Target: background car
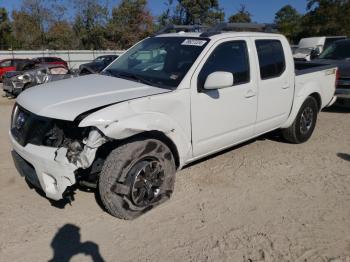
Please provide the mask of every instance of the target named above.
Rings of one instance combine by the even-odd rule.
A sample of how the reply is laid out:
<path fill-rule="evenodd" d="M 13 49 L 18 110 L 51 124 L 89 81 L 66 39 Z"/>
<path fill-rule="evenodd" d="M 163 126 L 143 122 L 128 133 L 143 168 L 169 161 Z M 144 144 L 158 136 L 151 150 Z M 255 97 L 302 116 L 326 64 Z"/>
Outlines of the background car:
<path fill-rule="evenodd" d="M 99 73 L 118 57 L 118 55 L 103 55 L 105 56 L 100 56 L 93 60 L 92 62 L 80 65 L 79 70 L 79 75 L 85 75 L 90 74 Z"/>
<path fill-rule="evenodd" d="M 28 59 L 3 59 L 5 60 L 0 60 L 0 82 L 2 82 L 3 75 L 7 72 L 14 71 L 18 70 L 18 66 L 19 67 L 24 64 L 28 62 L 30 60 Z"/>
<path fill-rule="evenodd" d="M 41 84 L 45 83 L 74 77 L 75 75 L 70 72 L 65 66 L 61 65 L 35 65 L 34 69 L 23 71 L 15 71 L 6 73 L 4 79 L 3 86 L 3 90 L 7 97 L 15 97 L 19 95 L 23 91 L 28 88 Z"/>
<path fill-rule="evenodd" d="M 338 98 L 338 103 L 345 104 L 350 104 L 350 38 L 345 40 L 340 40 L 335 42 L 326 49 L 318 58 L 312 61 L 312 63 L 325 64 L 330 65 L 334 65 L 338 67 L 338 78 L 336 91 L 335 93 Z"/>
<path fill-rule="evenodd" d="M 316 58 L 335 41 L 342 40 L 348 38 L 345 36 L 324 36 L 322 37 L 310 37 L 301 39 L 298 45 L 298 48 L 294 50 L 293 54 L 294 58 L 294 60 L 299 61 L 308 61 L 312 60 Z"/>
<path fill-rule="evenodd" d="M 68 68 L 68 66 L 67 62 L 62 59 L 58 57 L 38 57 L 33 59 L 36 63 L 43 64 L 58 65 L 62 65 L 67 68 Z"/>

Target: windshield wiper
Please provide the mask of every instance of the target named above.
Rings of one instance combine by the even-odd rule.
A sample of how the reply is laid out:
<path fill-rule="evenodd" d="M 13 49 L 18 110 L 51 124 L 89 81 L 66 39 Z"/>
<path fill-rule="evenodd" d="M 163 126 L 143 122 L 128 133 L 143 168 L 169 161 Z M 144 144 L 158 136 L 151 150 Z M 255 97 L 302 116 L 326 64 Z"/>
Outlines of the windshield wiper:
<path fill-rule="evenodd" d="M 156 86 L 154 85 L 158 86 L 157 84 L 152 81 L 145 79 L 142 77 L 138 75 L 131 73 L 124 72 L 120 72 L 116 74 L 116 77 L 120 77 L 124 78 L 124 77 L 129 79 L 136 80 L 136 81 L 147 85 Z"/>
<path fill-rule="evenodd" d="M 124 79 L 131 80 L 148 85 L 158 87 L 160 88 L 171 89 L 173 90 L 175 87 L 166 85 L 164 84 L 153 81 L 146 79 L 143 77 L 133 73 L 123 71 L 119 71 L 111 69 L 107 69 L 100 73 L 107 76 L 111 76 Z"/>
<path fill-rule="evenodd" d="M 121 78 L 129 80 L 133 80 L 144 84 L 161 88 L 172 89 L 173 89 L 173 87 L 165 85 L 149 80 L 146 79 L 136 74 L 131 73 L 127 72 L 110 70 L 111 69 L 108 69 L 102 72 L 105 75 Z"/>

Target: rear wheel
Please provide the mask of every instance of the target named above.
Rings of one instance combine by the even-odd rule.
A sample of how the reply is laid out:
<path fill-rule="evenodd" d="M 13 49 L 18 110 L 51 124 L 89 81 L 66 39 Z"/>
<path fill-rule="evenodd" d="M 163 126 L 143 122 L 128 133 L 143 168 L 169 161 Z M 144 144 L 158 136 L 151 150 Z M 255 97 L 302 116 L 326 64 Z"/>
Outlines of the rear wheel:
<path fill-rule="evenodd" d="M 99 188 L 101 199 L 108 212 L 113 216 L 124 219 L 133 219 L 137 217 L 170 198 L 174 188 L 175 174 L 176 170 L 173 155 L 167 146 L 163 143 L 157 140 L 151 139 L 140 139 L 131 141 L 113 150 L 107 158 L 102 170 L 99 182 Z"/>
<path fill-rule="evenodd" d="M 288 128 L 282 130 L 283 137 L 289 142 L 297 144 L 305 142 L 310 138 L 314 130 L 316 123 L 318 111 L 317 101 L 312 97 L 308 97 L 303 104 L 300 109 L 293 124 Z"/>

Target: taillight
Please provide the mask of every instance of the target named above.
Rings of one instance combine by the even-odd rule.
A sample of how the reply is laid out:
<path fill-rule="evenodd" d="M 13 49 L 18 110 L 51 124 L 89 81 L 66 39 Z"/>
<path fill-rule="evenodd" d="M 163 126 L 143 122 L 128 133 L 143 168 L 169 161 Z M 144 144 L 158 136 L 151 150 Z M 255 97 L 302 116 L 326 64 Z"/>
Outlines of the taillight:
<path fill-rule="evenodd" d="M 336 73 L 335 86 L 337 87 L 340 77 L 340 73 L 338 68 L 336 69 Z"/>

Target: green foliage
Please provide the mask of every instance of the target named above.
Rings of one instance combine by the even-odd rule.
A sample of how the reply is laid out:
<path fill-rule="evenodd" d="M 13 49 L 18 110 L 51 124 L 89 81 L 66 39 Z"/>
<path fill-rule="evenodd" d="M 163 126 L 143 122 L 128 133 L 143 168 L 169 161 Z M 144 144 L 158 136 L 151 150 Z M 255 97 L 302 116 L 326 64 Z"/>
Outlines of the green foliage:
<path fill-rule="evenodd" d="M 308 13 L 304 17 L 302 23 L 303 30 L 302 34 L 305 35 L 350 35 L 350 1 L 346 0 L 308 0 Z"/>
<path fill-rule="evenodd" d="M 240 9 L 237 12 L 237 13 L 229 17 L 229 22 L 232 23 L 251 23 L 252 21 L 251 17 L 252 17 L 251 13 L 250 12 L 246 10 L 246 6 L 245 5 L 241 5 Z"/>
<path fill-rule="evenodd" d="M 39 49 L 43 48 L 44 42 L 43 35 L 41 29 L 41 27 L 36 18 L 29 14 L 23 11 L 14 11 L 12 15 L 13 19 L 12 27 L 13 29 L 13 35 L 16 42 L 15 46 L 19 46 L 24 49 Z"/>
<path fill-rule="evenodd" d="M 7 11 L 5 8 L 0 8 L 0 49 L 7 49 L 11 47 L 11 41 L 12 43 L 11 34 L 11 26 Z"/>
<path fill-rule="evenodd" d="M 66 21 L 58 21 L 53 24 L 50 27 L 47 33 L 46 40 L 47 38 L 47 47 L 48 49 L 59 50 L 63 50 L 74 49 L 79 48 L 79 43 L 80 45 L 79 39 L 77 39 L 76 35 L 70 23 Z"/>
<path fill-rule="evenodd" d="M 13 35 L 16 40 L 16 44 L 26 49 L 40 49 L 45 47 L 46 41 L 45 29 L 49 23 L 50 14 L 49 9 L 44 0 L 23 0 L 22 2 L 21 11 L 14 11 L 12 15 L 13 19 L 13 23 L 12 25 L 13 31 Z"/>
<path fill-rule="evenodd" d="M 112 12 L 112 16 L 107 27 L 108 37 L 112 47 L 116 47 L 122 49 L 130 47 L 138 41 L 147 36 L 153 31 L 153 18 L 147 8 L 146 9 L 147 1 L 145 0 L 122 0 L 119 6 L 113 8 Z"/>
<path fill-rule="evenodd" d="M 224 21 L 224 14 L 223 10 L 219 8 L 218 0 L 178 0 L 178 4 L 176 8 L 173 20 L 179 24 L 191 25 L 194 24 L 209 24 L 207 25 L 213 24 Z"/>
<path fill-rule="evenodd" d="M 10 18 L 6 9 L 0 7 L 0 49 L 16 48 L 27 49 L 104 49 L 108 48 L 117 49 L 125 49 L 168 23 L 189 25 L 194 24 L 215 24 L 224 20 L 225 15 L 219 4 L 219 0 L 164 0 L 164 12 L 156 19 L 152 16 L 147 8 L 147 0 L 123 0 L 117 1 L 119 4 L 110 9 L 108 4 L 111 0 L 22 0 L 21 8 L 13 11 Z M 307 0 L 307 11 L 305 15 L 300 14 L 290 5 L 283 6 L 275 15 L 275 22 L 280 32 L 288 37 L 291 42 L 296 42 L 302 37 L 326 35 L 350 35 L 350 0 Z M 252 22 L 252 15 L 242 4 L 235 14 L 229 17 L 228 21 L 243 23 Z"/>
<path fill-rule="evenodd" d="M 297 10 L 290 5 L 287 5 L 283 7 L 276 13 L 274 22 L 277 26 L 279 32 L 283 34 L 292 42 L 295 42 L 299 39 L 295 39 L 299 36 L 301 29 L 301 18 L 302 18 L 301 14 L 299 14 Z"/>
<path fill-rule="evenodd" d="M 78 36 L 79 44 L 79 48 L 84 49 L 102 49 L 106 48 L 105 31 L 105 27 L 107 23 L 108 19 L 108 12 L 107 3 L 103 4 L 100 4 L 101 1 L 95 0 L 73 0 L 73 4 L 76 10 L 76 14 L 75 19 L 73 26 L 76 36 Z"/>
<path fill-rule="evenodd" d="M 174 0 L 166 0 L 168 1 L 164 3 L 166 7 L 164 11 L 162 13 L 158 18 L 158 22 L 160 27 L 168 24 L 173 23 L 172 11 L 173 1 Z"/>

